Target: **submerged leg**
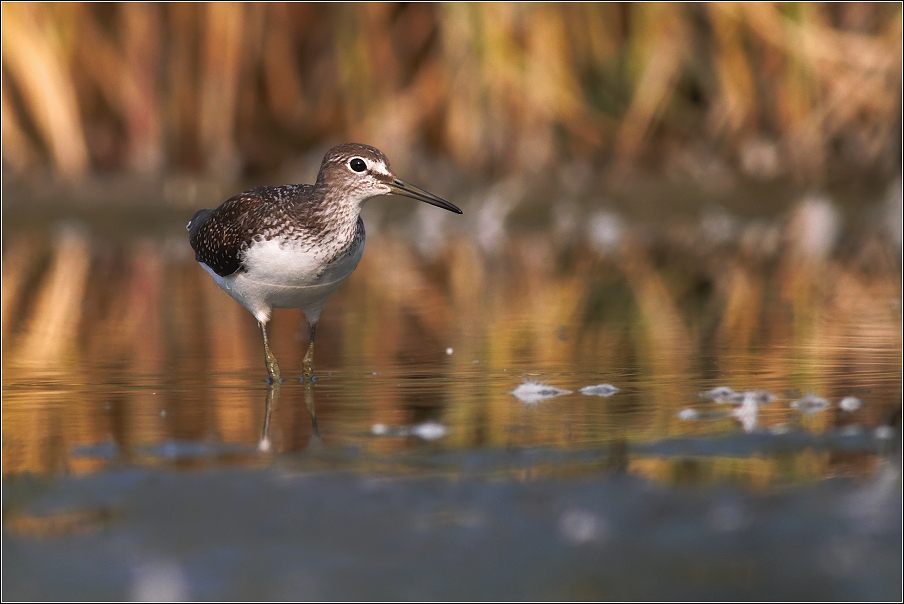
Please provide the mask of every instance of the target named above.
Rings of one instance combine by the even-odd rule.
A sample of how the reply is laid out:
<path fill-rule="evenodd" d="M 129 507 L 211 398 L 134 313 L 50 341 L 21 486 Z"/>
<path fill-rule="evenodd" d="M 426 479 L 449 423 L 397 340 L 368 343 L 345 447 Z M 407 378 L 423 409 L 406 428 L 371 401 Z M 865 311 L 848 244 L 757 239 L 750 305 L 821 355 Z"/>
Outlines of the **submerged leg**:
<path fill-rule="evenodd" d="M 313 361 L 314 343 L 316 328 L 316 323 L 310 323 L 310 336 L 308 349 L 303 361 L 303 378 L 311 379 L 313 375 Z"/>
<path fill-rule="evenodd" d="M 272 383 L 279 383 L 280 377 L 280 372 L 277 360 L 270 350 L 265 323 L 259 322 L 259 325 L 262 332 L 265 356 L 265 364 L 266 364 L 269 376 L 269 381 Z"/>

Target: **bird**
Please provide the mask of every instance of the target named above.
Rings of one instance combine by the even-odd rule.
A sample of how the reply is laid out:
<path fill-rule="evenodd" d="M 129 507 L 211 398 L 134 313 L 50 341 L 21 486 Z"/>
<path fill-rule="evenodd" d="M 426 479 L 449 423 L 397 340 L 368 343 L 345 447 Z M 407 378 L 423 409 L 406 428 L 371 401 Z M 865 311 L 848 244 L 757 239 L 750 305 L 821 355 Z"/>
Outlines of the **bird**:
<path fill-rule="evenodd" d="M 363 204 L 374 197 L 390 194 L 406 196 L 461 215 L 462 210 L 446 200 L 396 177 L 385 154 L 374 147 L 357 143 L 346 143 L 334 147 L 325 154 L 315 183 L 259 187 L 234 195 L 215 209 L 199 209 L 186 226 L 196 260 L 221 288 L 254 316 L 261 331 L 269 383 L 279 383 L 281 379 L 278 361 L 270 349 L 267 326 L 274 308 L 302 308 L 309 325 L 309 345 L 303 361 L 302 379 L 313 380 L 313 359 L 316 328 L 324 305 L 330 297 L 351 275 L 362 257 L 365 240 L 365 227 L 360 215 Z"/>

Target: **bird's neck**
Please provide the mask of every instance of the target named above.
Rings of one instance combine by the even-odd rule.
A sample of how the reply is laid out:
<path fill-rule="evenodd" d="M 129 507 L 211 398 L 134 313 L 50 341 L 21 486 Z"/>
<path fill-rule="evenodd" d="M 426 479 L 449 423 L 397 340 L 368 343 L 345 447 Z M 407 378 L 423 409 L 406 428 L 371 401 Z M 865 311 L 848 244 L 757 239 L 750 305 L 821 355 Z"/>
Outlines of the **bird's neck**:
<path fill-rule="evenodd" d="M 343 245 L 347 242 L 355 238 L 361 209 L 361 201 L 355 199 L 353 192 L 334 187 L 324 187 L 316 186 L 314 193 L 311 197 L 313 201 L 311 211 L 322 235 L 339 245 Z"/>

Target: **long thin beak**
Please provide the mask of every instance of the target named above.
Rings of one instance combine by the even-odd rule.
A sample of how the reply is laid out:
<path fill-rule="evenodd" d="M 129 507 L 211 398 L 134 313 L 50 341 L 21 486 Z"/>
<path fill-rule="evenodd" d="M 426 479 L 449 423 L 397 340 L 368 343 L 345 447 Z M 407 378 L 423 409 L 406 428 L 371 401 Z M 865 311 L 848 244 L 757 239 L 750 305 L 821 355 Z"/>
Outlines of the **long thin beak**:
<path fill-rule="evenodd" d="M 403 196 L 409 197 L 441 208 L 461 215 L 463 211 L 451 203 L 435 195 L 403 181 L 396 177 L 389 186 L 392 193 Z"/>

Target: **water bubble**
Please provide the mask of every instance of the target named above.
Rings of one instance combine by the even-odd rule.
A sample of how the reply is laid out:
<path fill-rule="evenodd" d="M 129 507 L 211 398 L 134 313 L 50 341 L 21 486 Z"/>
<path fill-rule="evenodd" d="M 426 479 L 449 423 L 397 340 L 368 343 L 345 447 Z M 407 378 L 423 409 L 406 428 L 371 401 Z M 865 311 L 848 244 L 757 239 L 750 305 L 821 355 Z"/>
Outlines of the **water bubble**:
<path fill-rule="evenodd" d="M 758 406 L 762 406 L 770 404 L 775 401 L 776 397 L 770 392 L 763 390 L 757 390 L 745 392 L 745 395 L 748 395 L 752 397 Z"/>
<path fill-rule="evenodd" d="M 748 433 L 752 432 L 757 427 L 758 421 L 758 415 L 759 407 L 757 403 L 757 399 L 754 393 L 749 392 L 745 394 L 742 404 L 737 408 L 731 411 L 731 415 L 740 422 L 744 431 Z"/>
<path fill-rule="evenodd" d="M 694 409 L 690 408 L 684 408 L 678 412 L 677 417 L 682 420 L 694 420 L 699 418 L 699 412 Z"/>
<path fill-rule="evenodd" d="M 808 394 L 803 397 L 791 403 L 790 407 L 794 408 L 806 414 L 811 415 L 821 412 L 828 408 L 830 406 L 827 400 L 813 394 Z"/>
<path fill-rule="evenodd" d="M 580 389 L 580 392 L 586 395 L 594 395 L 607 397 L 619 392 L 619 388 L 615 387 L 610 384 L 600 384 L 593 386 L 588 386 Z"/>
<path fill-rule="evenodd" d="M 736 392 L 730 388 L 725 386 L 719 386 L 698 395 L 704 398 L 710 399 L 719 404 L 752 405 L 761 406 L 773 403 L 776 397 L 772 393 L 765 390 L 759 390 Z"/>
<path fill-rule="evenodd" d="M 843 410 L 847 412 L 852 412 L 858 410 L 862 406 L 862 402 L 859 398 L 852 396 L 847 396 L 842 399 L 839 403 L 839 407 Z"/>
<path fill-rule="evenodd" d="M 444 437 L 448 433 L 448 429 L 443 425 L 437 422 L 426 422 L 421 424 L 416 425 L 411 428 L 410 433 L 424 440 L 431 441 Z"/>
<path fill-rule="evenodd" d="M 570 393 L 570 391 L 528 380 L 509 392 L 524 403 L 534 404 L 546 399 Z"/>
<path fill-rule="evenodd" d="M 716 387 L 706 392 L 700 394 L 699 396 L 712 400 L 715 402 L 720 404 L 732 402 L 730 399 L 735 393 L 731 388 L 723 386 Z"/>

